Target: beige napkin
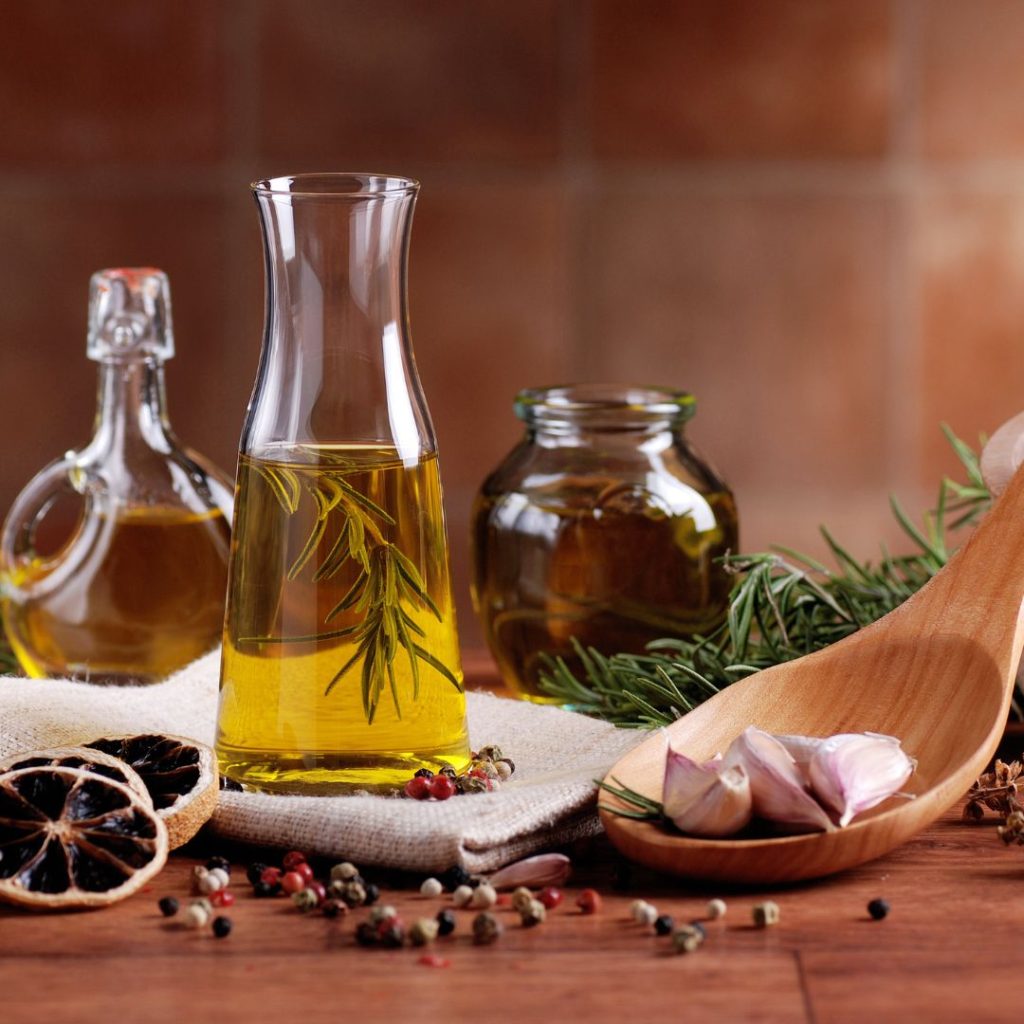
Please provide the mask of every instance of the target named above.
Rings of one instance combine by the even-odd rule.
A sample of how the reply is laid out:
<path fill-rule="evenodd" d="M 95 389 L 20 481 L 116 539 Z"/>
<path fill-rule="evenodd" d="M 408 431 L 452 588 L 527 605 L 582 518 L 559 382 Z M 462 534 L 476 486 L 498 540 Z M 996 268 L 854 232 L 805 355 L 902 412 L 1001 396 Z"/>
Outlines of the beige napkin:
<path fill-rule="evenodd" d="M 516 762 L 516 774 L 499 792 L 458 797 L 440 803 L 367 796 L 335 797 L 291 797 L 223 791 L 211 826 L 223 837 L 269 846 L 296 848 L 361 864 L 436 872 L 458 863 L 470 871 L 490 871 L 521 856 L 599 832 L 594 779 L 601 777 L 620 755 L 644 737 L 640 732 L 619 729 L 574 713 L 470 692 L 467 701 L 471 745 L 497 744 Z M 50 746 L 87 742 L 101 736 L 163 731 L 213 744 L 217 700 L 219 653 L 214 651 L 158 685 L 136 688 L 107 687 L 67 681 L 0 678 L 0 756 Z"/>

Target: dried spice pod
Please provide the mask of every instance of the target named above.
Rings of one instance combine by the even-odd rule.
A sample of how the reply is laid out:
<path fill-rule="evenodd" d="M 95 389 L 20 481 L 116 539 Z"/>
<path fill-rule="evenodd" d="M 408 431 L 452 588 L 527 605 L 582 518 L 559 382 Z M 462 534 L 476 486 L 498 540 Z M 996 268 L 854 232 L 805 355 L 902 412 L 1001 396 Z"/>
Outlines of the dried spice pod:
<path fill-rule="evenodd" d="M 214 813 L 218 798 L 218 771 L 213 751 L 209 747 L 192 740 L 172 735 L 145 734 L 125 737 L 98 739 L 86 745 L 127 762 L 139 774 L 149 793 L 154 807 L 167 826 L 170 849 L 175 849 L 190 840 Z"/>
<path fill-rule="evenodd" d="M 0 759 L 0 773 L 34 767 L 65 767 L 89 771 L 127 786 L 152 804 L 147 786 L 137 772 L 123 760 L 100 750 L 83 746 L 67 746 L 28 751 Z"/>
<path fill-rule="evenodd" d="M 165 863 L 168 850 L 167 829 L 149 802 L 128 787 L 82 769 L 43 767 L 24 768 L 0 776 L 0 900 L 39 909 L 67 909 L 105 906 L 129 896 L 148 882 Z"/>

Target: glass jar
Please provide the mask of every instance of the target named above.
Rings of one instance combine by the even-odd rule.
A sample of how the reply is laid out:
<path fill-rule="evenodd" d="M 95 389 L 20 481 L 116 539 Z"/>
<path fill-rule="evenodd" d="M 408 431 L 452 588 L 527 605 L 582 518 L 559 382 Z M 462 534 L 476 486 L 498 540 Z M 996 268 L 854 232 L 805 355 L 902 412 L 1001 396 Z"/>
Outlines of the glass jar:
<path fill-rule="evenodd" d="M 724 619 L 731 584 L 718 558 L 737 548 L 737 510 L 729 487 L 696 454 L 683 436 L 683 426 L 695 413 L 695 400 L 689 393 L 659 388 L 604 385 L 578 385 L 523 390 L 516 398 L 515 413 L 526 425 L 526 436 L 484 482 L 473 513 L 474 601 L 489 645 L 506 682 L 524 699 L 549 702 L 538 684 L 543 654 L 559 656 L 578 668 L 574 641 L 605 653 L 642 652 L 652 639 L 708 633 Z"/>
<path fill-rule="evenodd" d="M 406 277 L 410 224 L 419 184 L 409 179 L 374 175 L 308 174 L 256 182 L 253 188 L 263 232 L 267 288 L 265 333 L 261 361 L 241 440 L 224 636 L 217 748 L 222 774 L 253 789 L 323 795 L 353 788 L 395 788 L 421 768 L 464 767 L 470 757 L 435 437 L 414 362 L 408 325 Z"/>

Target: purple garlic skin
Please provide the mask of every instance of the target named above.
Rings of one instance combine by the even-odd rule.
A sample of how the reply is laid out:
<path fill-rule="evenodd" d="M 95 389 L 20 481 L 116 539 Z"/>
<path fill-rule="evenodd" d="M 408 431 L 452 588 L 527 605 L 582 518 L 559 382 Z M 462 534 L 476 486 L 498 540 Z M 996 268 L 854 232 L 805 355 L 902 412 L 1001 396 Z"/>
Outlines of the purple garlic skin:
<path fill-rule="evenodd" d="M 733 835 L 750 823 L 753 811 L 750 781 L 742 766 L 727 766 L 720 757 L 701 765 L 668 746 L 662 798 L 664 813 L 680 830 L 692 835 L 713 838 Z"/>
<path fill-rule="evenodd" d="M 528 888 L 542 888 L 546 886 L 558 886 L 564 884 L 571 874 L 571 860 L 563 854 L 552 853 L 533 856 L 505 866 L 490 876 L 489 883 L 496 889 L 514 889 L 522 886 Z"/>

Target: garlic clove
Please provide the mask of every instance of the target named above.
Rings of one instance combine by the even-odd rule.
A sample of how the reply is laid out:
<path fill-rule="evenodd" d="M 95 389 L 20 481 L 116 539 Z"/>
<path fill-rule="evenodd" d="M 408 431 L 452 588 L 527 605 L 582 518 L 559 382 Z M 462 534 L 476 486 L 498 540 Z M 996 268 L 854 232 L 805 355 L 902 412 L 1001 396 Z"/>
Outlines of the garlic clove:
<path fill-rule="evenodd" d="M 809 765 L 809 776 L 812 787 L 819 800 L 839 814 L 839 826 L 844 827 L 858 814 L 873 807 L 897 793 L 913 773 L 917 764 L 903 751 L 898 738 L 874 733 L 840 734 L 821 742 Z"/>
<path fill-rule="evenodd" d="M 665 815 L 682 831 L 689 834 L 708 837 L 725 837 L 738 832 L 750 822 L 752 815 L 752 802 L 749 779 L 741 766 L 727 766 L 718 758 L 701 765 L 668 746 L 662 800 Z"/>
<path fill-rule="evenodd" d="M 513 889 L 523 886 L 529 888 L 540 888 L 551 885 L 561 885 L 567 880 L 571 872 L 571 863 L 569 858 L 562 854 L 553 853 L 533 856 L 502 867 L 489 878 L 490 884 L 496 889 Z"/>
<path fill-rule="evenodd" d="M 749 777 L 754 813 L 760 817 L 800 829 L 829 831 L 834 829 L 833 823 L 823 808 L 806 789 L 803 776 L 794 758 L 780 741 L 769 733 L 750 726 L 730 745 L 723 762 L 726 767 L 741 766 Z"/>

